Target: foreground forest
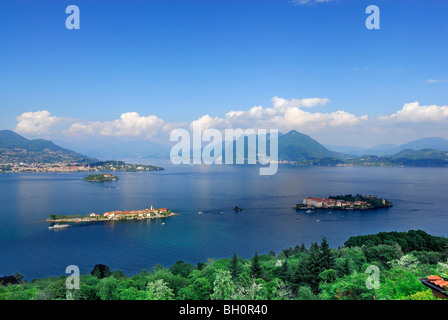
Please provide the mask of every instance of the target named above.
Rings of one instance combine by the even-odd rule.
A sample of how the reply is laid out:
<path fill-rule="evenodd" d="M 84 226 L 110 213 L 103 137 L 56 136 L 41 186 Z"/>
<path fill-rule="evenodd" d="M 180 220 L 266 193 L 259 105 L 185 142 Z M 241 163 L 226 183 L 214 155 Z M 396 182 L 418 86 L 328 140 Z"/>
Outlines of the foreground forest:
<path fill-rule="evenodd" d="M 436 237 L 419 230 L 410 232 L 393 232 L 351 237 L 339 249 L 332 249 L 324 237 L 320 244 L 314 242 L 308 249 L 303 245 L 287 249 L 277 254 L 271 252 L 261 255 L 256 254 L 248 260 L 235 256 L 225 259 L 212 259 L 194 265 L 180 261 L 167 268 L 157 265 L 149 271 L 144 270 L 140 273 L 133 276 L 126 276 L 120 270 L 111 271 L 109 267 L 104 265 L 96 265 L 90 274 L 83 274 L 80 278 L 80 290 L 66 290 L 66 276 L 54 277 L 24 281 L 21 274 L 0 277 L 0 300 L 60 300 L 64 299 L 87 300 L 166 300 L 170 299 L 189 300 L 247 300 L 278 300 L 282 299 L 295 300 L 368 300 L 376 299 L 409 300 L 435 300 L 431 290 L 420 283 L 419 278 L 435 275 L 447 276 L 448 238 Z M 373 265 L 379 268 L 379 288 L 367 289 L 366 281 L 371 274 L 366 272 L 367 268 Z"/>

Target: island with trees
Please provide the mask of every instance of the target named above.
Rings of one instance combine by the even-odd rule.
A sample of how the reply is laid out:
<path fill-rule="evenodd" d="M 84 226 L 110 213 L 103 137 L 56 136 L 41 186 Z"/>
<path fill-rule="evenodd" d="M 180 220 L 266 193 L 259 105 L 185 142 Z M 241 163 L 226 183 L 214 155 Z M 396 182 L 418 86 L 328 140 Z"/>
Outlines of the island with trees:
<path fill-rule="evenodd" d="M 345 195 L 330 196 L 327 198 L 321 198 L 307 197 L 303 199 L 302 203 L 298 203 L 293 207 L 297 210 L 324 209 L 357 210 L 375 209 L 382 208 L 388 208 L 394 205 L 388 199 L 378 198 L 377 196 L 369 195 L 365 196 L 358 194 L 355 195 L 349 194 Z"/>
<path fill-rule="evenodd" d="M 108 174 L 92 174 L 84 178 L 83 179 L 83 180 L 91 182 L 100 182 L 113 181 L 117 181 L 118 179 L 118 177 L 107 173 Z"/>

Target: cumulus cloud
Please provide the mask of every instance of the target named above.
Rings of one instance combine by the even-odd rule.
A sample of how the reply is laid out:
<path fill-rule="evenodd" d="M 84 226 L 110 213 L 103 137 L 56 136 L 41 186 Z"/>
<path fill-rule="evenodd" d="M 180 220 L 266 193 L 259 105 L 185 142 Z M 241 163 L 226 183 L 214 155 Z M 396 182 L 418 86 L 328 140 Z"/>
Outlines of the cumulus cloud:
<path fill-rule="evenodd" d="M 99 122 L 101 121 L 93 122 L 79 122 L 72 124 L 70 128 L 64 131 L 64 134 L 70 136 L 95 135 L 110 137 L 138 137 L 149 138 L 155 135 L 163 128 L 164 122 L 163 120 L 154 115 L 144 116 L 139 115 L 137 112 L 128 112 L 121 115 L 119 119 L 111 121 Z"/>
<path fill-rule="evenodd" d="M 203 130 L 212 127 L 217 129 L 232 128 L 278 129 L 282 131 L 291 130 L 291 129 L 312 131 L 326 127 L 353 126 L 368 119 L 366 115 L 359 117 L 344 111 L 338 111 L 330 113 L 311 112 L 303 110 L 302 108 L 311 108 L 320 105 L 326 104 L 331 100 L 324 98 L 287 99 L 276 97 L 271 99 L 272 107 L 264 108 L 261 106 L 255 106 L 246 111 L 230 111 L 222 118 L 206 115 L 192 122 L 191 125 L 200 123 Z"/>
<path fill-rule="evenodd" d="M 18 121 L 15 131 L 18 133 L 28 135 L 46 135 L 50 133 L 50 129 L 56 124 L 64 120 L 64 118 L 59 118 L 55 116 L 51 116 L 50 112 L 46 110 L 40 110 L 33 112 L 27 112 L 22 114 L 15 119 Z"/>
<path fill-rule="evenodd" d="M 406 103 L 402 109 L 391 115 L 385 116 L 380 116 L 379 120 L 385 121 L 406 122 L 416 123 L 419 122 L 441 122 L 448 121 L 448 106 L 438 106 L 436 105 L 422 106 L 417 102 L 410 103 Z"/>
<path fill-rule="evenodd" d="M 329 111 L 325 112 L 322 107 L 326 108 L 330 100 L 325 98 L 288 99 L 277 97 L 273 97 L 269 106 L 255 106 L 244 109 L 231 110 L 222 116 L 210 114 L 206 114 L 196 119 L 189 119 L 183 123 L 167 122 L 155 115 L 144 116 L 136 112 L 123 113 L 119 118 L 109 121 L 93 121 L 65 118 L 53 116 L 46 110 L 24 113 L 17 117 L 17 124 L 16 131 L 21 134 L 50 138 L 60 138 L 63 133 L 66 139 L 83 137 L 96 138 L 116 138 L 122 140 L 148 139 L 162 143 L 167 142 L 170 132 L 177 128 L 188 128 L 192 129 L 194 124 L 200 124 L 203 130 L 211 128 L 222 130 L 229 128 L 238 129 L 276 129 L 285 133 L 291 130 L 296 130 L 312 136 L 322 142 L 331 144 L 335 141 L 342 141 L 347 139 L 352 142 L 358 141 L 364 145 L 368 141 L 378 143 L 378 139 L 391 143 L 401 136 L 417 138 L 436 135 L 446 137 L 446 126 L 448 122 L 448 106 L 428 105 L 421 105 L 417 102 L 406 103 L 402 108 L 394 113 L 378 117 L 369 117 L 365 115 L 356 115 L 343 110 Z"/>

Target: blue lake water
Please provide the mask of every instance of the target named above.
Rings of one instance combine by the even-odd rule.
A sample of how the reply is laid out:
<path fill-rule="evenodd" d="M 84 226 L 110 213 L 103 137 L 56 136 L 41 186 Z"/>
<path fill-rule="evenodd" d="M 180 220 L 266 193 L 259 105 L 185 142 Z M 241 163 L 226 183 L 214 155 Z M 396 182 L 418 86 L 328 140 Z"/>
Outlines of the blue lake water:
<path fill-rule="evenodd" d="M 448 170 L 444 168 L 389 168 L 315 167 L 303 168 L 281 167 L 275 176 L 260 176 L 257 167 L 219 166 L 167 166 L 164 172 L 132 173 L 118 173 L 119 182 L 91 183 L 81 180 L 87 173 L 31 174 L 0 174 L 0 275 L 9 275 L 19 271 L 28 279 L 64 275 L 67 265 L 76 265 L 88 274 L 95 264 L 105 264 L 128 275 L 133 275 L 144 269 L 150 270 L 155 264 L 169 266 L 179 260 L 195 264 L 208 258 L 228 258 L 234 253 L 249 259 L 256 252 L 263 254 L 272 250 L 277 253 L 283 249 L 303 243 L 308 246 L 326 236 L 332 247 L 341 246 L 351 235 L 370 234 L 384 231 L 420 229 L 437 236 L 448 236 Z M 77 224 L 66 230 L 49 230 L 46 220 L 51 213 L 67 215 L 97 213 L 114 210 L 130 210 L 151 207 L 167 207 L 180 216 L 142 221 Z M 372 194 L 389 199 L 395 206 L 389 209 L 366 211 L 319 211 L 318 215 L 295 211 L 291 207 L 307 196 L 326 197 L 333 194 Z M 236 214 L 232 209 L 236 204 L 245 210 Z"/>

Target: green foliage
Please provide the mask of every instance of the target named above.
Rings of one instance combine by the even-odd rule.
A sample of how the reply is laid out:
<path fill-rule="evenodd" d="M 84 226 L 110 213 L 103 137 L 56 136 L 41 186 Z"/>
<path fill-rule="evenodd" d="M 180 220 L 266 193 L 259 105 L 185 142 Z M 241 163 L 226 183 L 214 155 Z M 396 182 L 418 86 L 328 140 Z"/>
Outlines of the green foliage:
<path fill-rule="evenodd" d="M 363 247 L 361 246 L 370 247 L 377 246 L 381 244 L 387 244 L 391 245 L 395 244 L 399 244 L 405 254 L 415 250 L 416 251 L 424 251 L 445 252 L 448 248 L 448 238 L 432 236 L 421 230 L 411 230 L 407 232 L 383 232 L 373 235 L 362 235 L 350 237 L 343 245 L 347 247 Z"/>
<path fill-rule="evenodd" d="M 173 289 L 171 289 L 165 281 L 161 279 L 160 279 L 153 282 L 149 282 L 147 286 L 146 295 L 146 299 L 149 300 L 172 300 L 174 297 Z"/>
<path fill-rule="evenodd" d="M 236 289 L 235 284 L 233 283 L 230 271 L 221 269 L 217 269 L 215 279 L 213 283 L 213 292 L 210 297 L 213 300 L 229 300 L 233 299 Z"/>
<path fill-rule="evenodd" d="M 425 291 L 421 291 L 401 298 L 398 300 L 438 300 L 433 294 L 431 290 L 429 289 Z"/>
<path fill-rule="evenodd" d="M 175 275 L 180 275 L 186 278 L 194 269 L 195 267 L 192 265 L 188 263 L 186 263 L 182 261 L 177 261 L 175 264 L 170 267 L 170 271 Z"/>
<path fill-rule="evenodd" d="M 91 274 L 100 279 L 107 277 L 109 277 L 111 274 L 110 267 L 102 264 L 97 264 L 91 272 Z"/>
<path fill-rule="evenodd" d="M 303 286 L 298 289 L 297 299 L 300 300 L 317 300 L 318 298 L 312 291 L 310 287 L 306 286 Z"/>
<path fill-rule="evenodd" d="M 257 251 L 251 262 L 251 266 L 250 268 L 251 272 L 251 276 L 254 278 L 260 278 L 261 276 L 262 271 L 261 268 L 259 261 Z"/>
<path fill-rule="evenodd" d="M 437 274 L 448 279 L 448 266 L 446 258 L 446 238 L 434 237 L 418 231 L 404 233 L 384 233 L 368 236 L 353 237 L 347 242 L 351 245 L 332 250 L 324 237 L 320 245 L 313 242 L 308 250 L 303 244 L 283 250 L 276 257 L 273 252 L 262 255 L 255 254 L 251 259 L 245 259 L 234 254 L 230 259 L 210 259 L 205 263 L 200 263 L 197 267 L 179 260 L 168 269 L 157 264 L 149 272 L 145 270 L 130 277 L 118 270 L 111 271 L 107 265 L 96 265 L 90 274 L 83 274 L 80 279 L 80 289 L 67 291 L 66 286 L 66 276 L 35 279 L 30 282 L 24 281 L 21 274 L 0 277 L 0 300 L 155 300 L 207 300 L 211 299 L 228 300 L 269 300 L 286 299 L 309 300 L 321 299 L 328 300 L 375 300 L 388 299 L 411 300 L 432 300 L 436 298 L 419 282 L 419 278 Z M 366 284 L 371 274 L 365 272 L 371 264 L 379 267 L 379 287 L 370 290 Z"/>
<path fill-rule="evenodd" d="M 234 253 L 230 262 L 230 266 L 229 267 L 231 274 L 233 280 L 235 281 L 241 273 L 242 271 L 242 269 L 238 261 L 238 259 L 236 253 Z"/>

